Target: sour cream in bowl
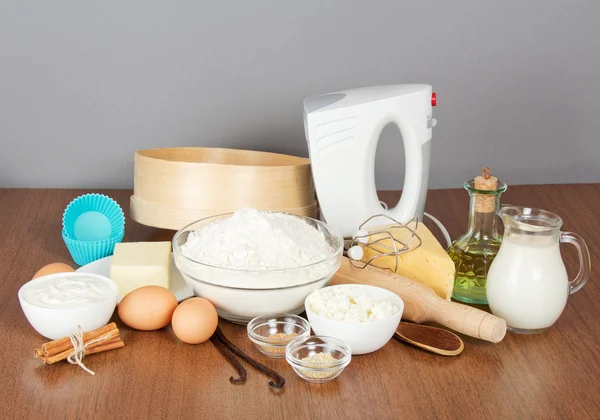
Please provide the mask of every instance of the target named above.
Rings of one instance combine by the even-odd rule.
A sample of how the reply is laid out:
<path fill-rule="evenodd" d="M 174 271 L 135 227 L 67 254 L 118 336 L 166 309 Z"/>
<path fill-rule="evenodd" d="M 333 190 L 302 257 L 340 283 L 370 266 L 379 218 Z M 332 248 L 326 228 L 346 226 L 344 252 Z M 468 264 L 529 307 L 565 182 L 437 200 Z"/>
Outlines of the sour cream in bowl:
<path fill-rule="evenodd" d="M 53 340 L 69 336 L 78 332 L 80 327 L 83 332 L 97 329 L 107 324 L 111 317 L 117 304 L 118 294 L 118 288 L 112 280 L 104 276 L 88 273 L 71 272 L 73 273 L 57 273 L 37 278 L 26 283 L 20 288 L 18 295 L 21 307 L 27 319 L 33 328 L 43 336 Z"/>
<path fill-rule="evenodd" d="M 366 354 L 380 349 L 391 339 L 399 324 L 404 307 L 402 299 L 394 293 L 385 289 L 373 286 L 352 284 L 331 286 L 316 290 L 305 299 L 305 308 L 310 325 L 316 335 L 330 336 L 343 341 L 349 346 L 353 355 Z"/>

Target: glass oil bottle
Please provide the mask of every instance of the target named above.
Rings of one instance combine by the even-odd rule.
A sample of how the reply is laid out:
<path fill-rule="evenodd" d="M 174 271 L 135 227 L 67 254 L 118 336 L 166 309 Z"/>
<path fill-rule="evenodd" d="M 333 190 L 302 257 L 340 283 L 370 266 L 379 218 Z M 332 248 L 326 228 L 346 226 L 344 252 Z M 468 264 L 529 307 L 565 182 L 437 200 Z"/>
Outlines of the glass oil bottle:
<path fill-rule="evenodd" d="M 500 196 L 508 187 L 491 175 L 491 171 L 487 168 L 483 168 L 482 175 L 466 182 L 464 186 L 470 196 L 470 205 L 468 227 L 468 231 L 452 243 L 447 252 L 455 264 L 455 277 L 452 297 L 457 300 L 468 303 L 481 304 L 487 304 L 486 289 L 486 282 L 487 274 L 491 264 L 498 252 L 503 238 L 497 231 L 497 213 L 500 207 Z"/>

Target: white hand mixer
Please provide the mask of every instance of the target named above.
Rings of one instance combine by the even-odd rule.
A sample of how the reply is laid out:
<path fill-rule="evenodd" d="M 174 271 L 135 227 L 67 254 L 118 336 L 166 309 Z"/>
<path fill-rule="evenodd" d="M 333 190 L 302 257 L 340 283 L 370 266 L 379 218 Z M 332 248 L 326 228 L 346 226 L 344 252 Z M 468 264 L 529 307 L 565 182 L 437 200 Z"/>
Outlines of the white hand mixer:
<path fill-rule="evenodd" d="M 395 222 L 396 226 L 404 227 L 413 221 L 420 222 L 423 217 L 429 177 L 432 129 L 437 122 L 432 116 L 432 107 L 436 105 L 436 95 L 429 84 L 406 84 L 369 87 L 338 92 L 308 98 L 304 100 L 304 125 L 315 186 L 323 219 L 347 238 L 352 237 L 357 242 L 366 244 L 365 231 L 356 232 L 359 227 L 367 228 L 377 223 L 377 216 L 383 216 Z M 375 157 L 378 141 L 382 130 L 389 122 L 397 125 L 403 138 L 405 153 L 405 180 L 400 201 L 394 208 L 388 210 L 378 199 L 375 183 Z M 389 250 L 392 256 L 409 250 L 404 242 L 398 249 L 392 240 L 394 248 Z M 427 214 L 442 230 L 449 245 L 449 235 L 438 220 Z"/>

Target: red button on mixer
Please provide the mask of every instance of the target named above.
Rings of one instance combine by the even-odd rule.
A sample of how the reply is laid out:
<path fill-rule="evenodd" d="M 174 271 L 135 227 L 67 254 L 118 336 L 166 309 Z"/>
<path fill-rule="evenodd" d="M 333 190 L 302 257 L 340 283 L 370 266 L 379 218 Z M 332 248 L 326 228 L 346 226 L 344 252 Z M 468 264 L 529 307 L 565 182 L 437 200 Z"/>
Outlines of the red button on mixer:
<path fill-rule="evenodd" d="M 432 92 L 431 103 L 432 106 L 436 106 L 437 99 L 436 94 L 435 92 Z"/>

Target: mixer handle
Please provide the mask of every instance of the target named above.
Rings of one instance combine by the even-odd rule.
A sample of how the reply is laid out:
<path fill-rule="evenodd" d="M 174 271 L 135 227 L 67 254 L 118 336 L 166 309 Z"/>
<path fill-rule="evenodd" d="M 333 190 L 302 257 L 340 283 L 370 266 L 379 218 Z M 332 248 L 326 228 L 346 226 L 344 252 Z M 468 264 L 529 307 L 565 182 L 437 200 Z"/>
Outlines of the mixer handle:
<path fill-rule="evenodd" d="M 412 124 L 408 121 L 398 115 L 394 115 L 391 122 L 393 122 L 398 126 L 403 140 L 405 153 L 405 179 L 400 200 L 396 206 L 387 212 L 393 218 L 401 222 L 406 222 L 412 219 L 416 214 L 419 202 L 421 190 L 421 186 L 423 182 L 423 160 L 422 143 L 419 139 Z"/>

